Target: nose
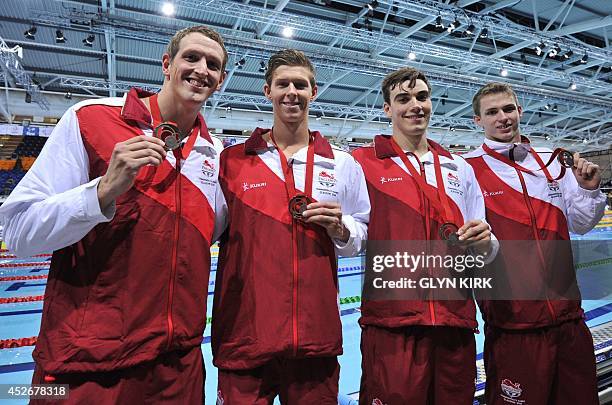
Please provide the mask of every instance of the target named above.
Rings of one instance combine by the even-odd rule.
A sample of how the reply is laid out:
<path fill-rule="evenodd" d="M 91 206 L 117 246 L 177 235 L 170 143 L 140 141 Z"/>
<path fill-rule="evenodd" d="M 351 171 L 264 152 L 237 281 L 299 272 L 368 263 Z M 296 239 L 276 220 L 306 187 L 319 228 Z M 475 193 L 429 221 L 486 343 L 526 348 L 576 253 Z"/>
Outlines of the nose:
<path fill-rule="evenodd" d="M 288 95 L 297 95 L 297 90 L 294 84 L 293 83 L 289 83 L 287 90 L 288 90 Z"/>
<path fill-rule="evenodd" d="M 498 114 L 497 119 L 501 121 L 505 121 L 507 119 L 507 115 L 503 110 L 499 110 Z"/>
<path fill-rule="evenodd" d="M 412 98 L 409 102 L 408 107 L 411 112 L 415 112 L 415 113 L 419 112 L 424 109 L 423 108 L 422 104 L 416 98 Z"/>
<path fill-rule="evenodd" d="M 208 68 L 207 63 L 205 58 L 201 58 L 195 65 L 194 72 L 199 75 L 204 76 L 208 75 Z"/>

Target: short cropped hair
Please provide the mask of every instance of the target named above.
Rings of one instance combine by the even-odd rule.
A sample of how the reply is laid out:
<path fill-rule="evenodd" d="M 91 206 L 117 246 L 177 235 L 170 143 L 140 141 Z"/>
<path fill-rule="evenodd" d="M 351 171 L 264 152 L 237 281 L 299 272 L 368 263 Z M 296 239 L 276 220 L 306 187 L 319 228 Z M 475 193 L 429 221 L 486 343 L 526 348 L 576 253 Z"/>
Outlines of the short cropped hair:
<path fill-rule="evenodd" d="M 390 93 L 396 86 L 400 85 L 406 81 L 409 81 L 408 85 L 411 89 L 415 86 L 416 80 L 422 80 L 427 86 L 429 93 L 431 93 L 431 87 L 424 73 L 412 67 L 405 67 L 388 74 L 384 79 L 382 83 L 382 89 L 384 101 L 390 105 Z"/>
<path fill-rule="evenodd" d="M 272 55 L 269 60 L 265 74 L 265 82 L 271 87 L 273 75 L 276 69 L 282 66 L 299 66 L 307 68 L 312 74 L 309 80 L 312 88 L 314 88 L 316 84 L 315 75 L 315 68 L 307 56 L 301 51 L 294 49 L 284 49 Z"/>
<path fill-rule="evenodd" d="M 199 33 L 211 39 L 220 45 L 224 54 L 222 66 L 222 71 L 224 71 L 228 58 L 228 54 L 224 44 L 224 42 L 220 34 L 207 26 L 200 25 L 198 26 L 194 26 L 183 29 L 175 33 L 168 44 L 166 51 L 172 61 L 179 51 L 180 45 L 180 41 L 186 36 L 192 33 Z"/>
<path fill-rule="evenodd" d="M 472 102 L 473 111 L 476 116 L 480 116 L 481 113 L 480 108 L 480 101 L 482 97 L 493 94 L 497 94 L 504 93 L 512 96 L 518 107 L 519 104 L 517 96 L 511 86 L 505 83 L 499 82 L 490 82 L 483 86 L 478 91 L 474 96 Z"/>

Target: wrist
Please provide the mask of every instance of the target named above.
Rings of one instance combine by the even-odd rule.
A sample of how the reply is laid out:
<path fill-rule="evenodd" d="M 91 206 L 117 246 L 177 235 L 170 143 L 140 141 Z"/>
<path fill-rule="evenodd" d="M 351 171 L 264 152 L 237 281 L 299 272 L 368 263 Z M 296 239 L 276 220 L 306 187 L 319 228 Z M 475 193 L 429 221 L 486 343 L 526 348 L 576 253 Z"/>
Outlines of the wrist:
<path fill-rule="evenodd" d="M 105 180 L 105 176 L 103 176 L 98 184 L 97 189 L 97 195 L 100 208 L 101 211 L 105 211 L 112 203 L 115 199 L 115 197 L 111 195 Z"/>
<path fill-rule="evenodd" d="M 341 221 L 340 225 L 341 231 L 340 229 L 339 235 L 334 239 L 336 239 L 344 243 L 348 242 L 348 241 L 350 238 L 350 232 L 346 226 Z"/>

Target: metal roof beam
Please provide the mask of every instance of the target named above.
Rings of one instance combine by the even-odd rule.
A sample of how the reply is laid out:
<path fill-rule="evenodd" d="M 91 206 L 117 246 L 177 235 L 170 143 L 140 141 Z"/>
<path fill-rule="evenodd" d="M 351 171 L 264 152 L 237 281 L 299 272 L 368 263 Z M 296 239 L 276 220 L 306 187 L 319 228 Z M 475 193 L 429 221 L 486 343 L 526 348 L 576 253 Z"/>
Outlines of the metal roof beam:
<path fill-rule="evenodd" d="M 481 14 L 485 14 L 493 12 L 515 4 L 517 3 L 517 0 L 502 0 L 504 1 L 499 1 L 492 5 L 486 7 L 478 13 Z"/>
<path fill-rule="evenodd" d="M 264 24 L 260 25 L 259 29 L 257 31 L 257 38 L 263 38 L 263 36 L 274 22 L 275 22 L 276 15 L 282 11 L 286 6 L 288 4 L 289 0 L 280 0 L 276 5 L 274 9 L 274 14 L 271 15 L 268 21 Z"/>
<path fill-rule="evenodd" d="M 28 73 L 24 69 L 15 51 L 8 47 L 4 39 L 0 37 L 0 61 L 2 70 L 5 72 L 5 77 L 11 77 L 15 80 L 15 84 L 23 87 L 30 95 L 33 101 L 39 105 L 42 110 L 49 110 L 49 103 L 39 90 L 38 86 L 34 84 Z"/>

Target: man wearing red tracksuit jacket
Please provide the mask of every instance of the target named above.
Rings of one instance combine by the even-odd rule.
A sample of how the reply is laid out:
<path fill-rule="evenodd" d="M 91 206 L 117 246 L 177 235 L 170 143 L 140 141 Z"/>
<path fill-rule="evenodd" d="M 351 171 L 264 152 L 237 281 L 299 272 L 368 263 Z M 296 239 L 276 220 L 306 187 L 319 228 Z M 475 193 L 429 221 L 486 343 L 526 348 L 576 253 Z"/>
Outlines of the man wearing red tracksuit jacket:
<path fill-rule="evenodd" d="M 333 147 L 319 133 L 308 130 L 308 106 L 317 93 L 313 66 L 302 52 L 284 49 L 271 57 L 266 74 L 265 95 L 273 102 L 274 124 L 272 129 L 256 129 L 246 143 L 227 148 L 221 155 L 219 184 L 221 188 L 218 232 L 227 228 L 221 239 L 213 309 L 212 338 L 213 362 L 219 369 L 218 404 L 271 404 L 278 394 L 282 404 L 337 404 L 339 367 L 336 356 L 342 353 L 341 326 L 338 303 L 337 253 L 347 257 L 358 254 L 365 239 L 370 208 L 362 169 L 349 154 Z"/>
<path fill-rule="evenodd" d="M 40 332 L 33 355 L 35 362 L 33 383 L 68 384 L 68 404 L 127 404 L 156 403 L 199 404 L 203 402 L 203 365 L 201 342 L 206 320 L 205 311 L 210 264 L 210 248 L 215 220 L 214 209 L 221 142 L 211 137 L 199 111 L 207 98 L 222 85 L 227 55 L 221 37 L 208 27 L 195 26 L 180 31 L 173 36 L 162 59 L 163 84 L 159 95 L 132 88 L 124 98 L 106 98 L 83 101 L 68 109 L 57 125 L 33 166 L 0 209 L 8 247 L 23 257 L 53 250 L 46 290 Z M 180 148 L 166 151 L 164 141 L 153 136 L 153 129 L 162 121 L 172 121 L 185 137 Z"/>
<path fill-rule="evenodd" d="M 372 145 L 356 149 L 352 154 L 362 166 L 365 174 L 372 208 L 367 239 L 375 241 L 423 241 L 440 240 L 439 230 L 441 225 L 450 221 L 457 225 L 460 241 L 488 241 L 492 238 L 485 217 L 483 198 L 471 167 L 461 157 L 451 154 L 438 144 L 427 139 L 427 128 L 432 112 L 431 89 L 424 74 L 416 69 L 403 68 L 388 75 L 383 82 L 384 108 L 386 115 L 392 119 L 393 136 L 377 136 Z M 474 330 L 477 326 L 474 301 L 470 299 L 446 301 L 426 300 L 376 300 L 363 298 L 359 323 L 362 327 L 362 375 L 360 395 L 360 404 L 471 404 L 474 396 L 476 371 Z M 433 201 L 425 196 L 425 192 L 448 196 L 449 213 L 434 209 Z M 494 255 L 489 242 L 484 242 L 483 253 Z M 419 186 L 417 176 L 425 181 Z"/>
<path fill-rule="evenodd" d="M 505 83 L 491 83 L 482 87 L 473 98 L 475 122 L 485 130 L 484 145 L 464 156 L 473 167 L 484 195 L 488 221 L 499 240 L 530 241 L 517 253 L 512 241 L 502 245 L 496 262 L 504 266 L 509 282 L 533 284 L 537 280 L 547 280 L 549 293 L 533 300 L 487 300 L 479 302 L 486 325 L 484 357 L 487 376 L 485 400 L 487 404 L 598 404 L 594 354 L 592 337 L 585 323 L 575 280 L 571 250 L 568 245 L 570 231 L 583 234 L 592 229 L 603 216 L 605 198 L 599 189 L 600 168 L 575 154 L 573 166 L 566 171 L 555 158 L 547 168 L 553 150 L 531 146 L 528 139 L 520 135 L 519 126 L 522 109 L 512 88 Z M 550 298 L 551 286 L 560 279 L 570 279 L 569 290 L 576 292 L 568 299 Z M 527 262 L 530 274 L 523 274 Z"/>

